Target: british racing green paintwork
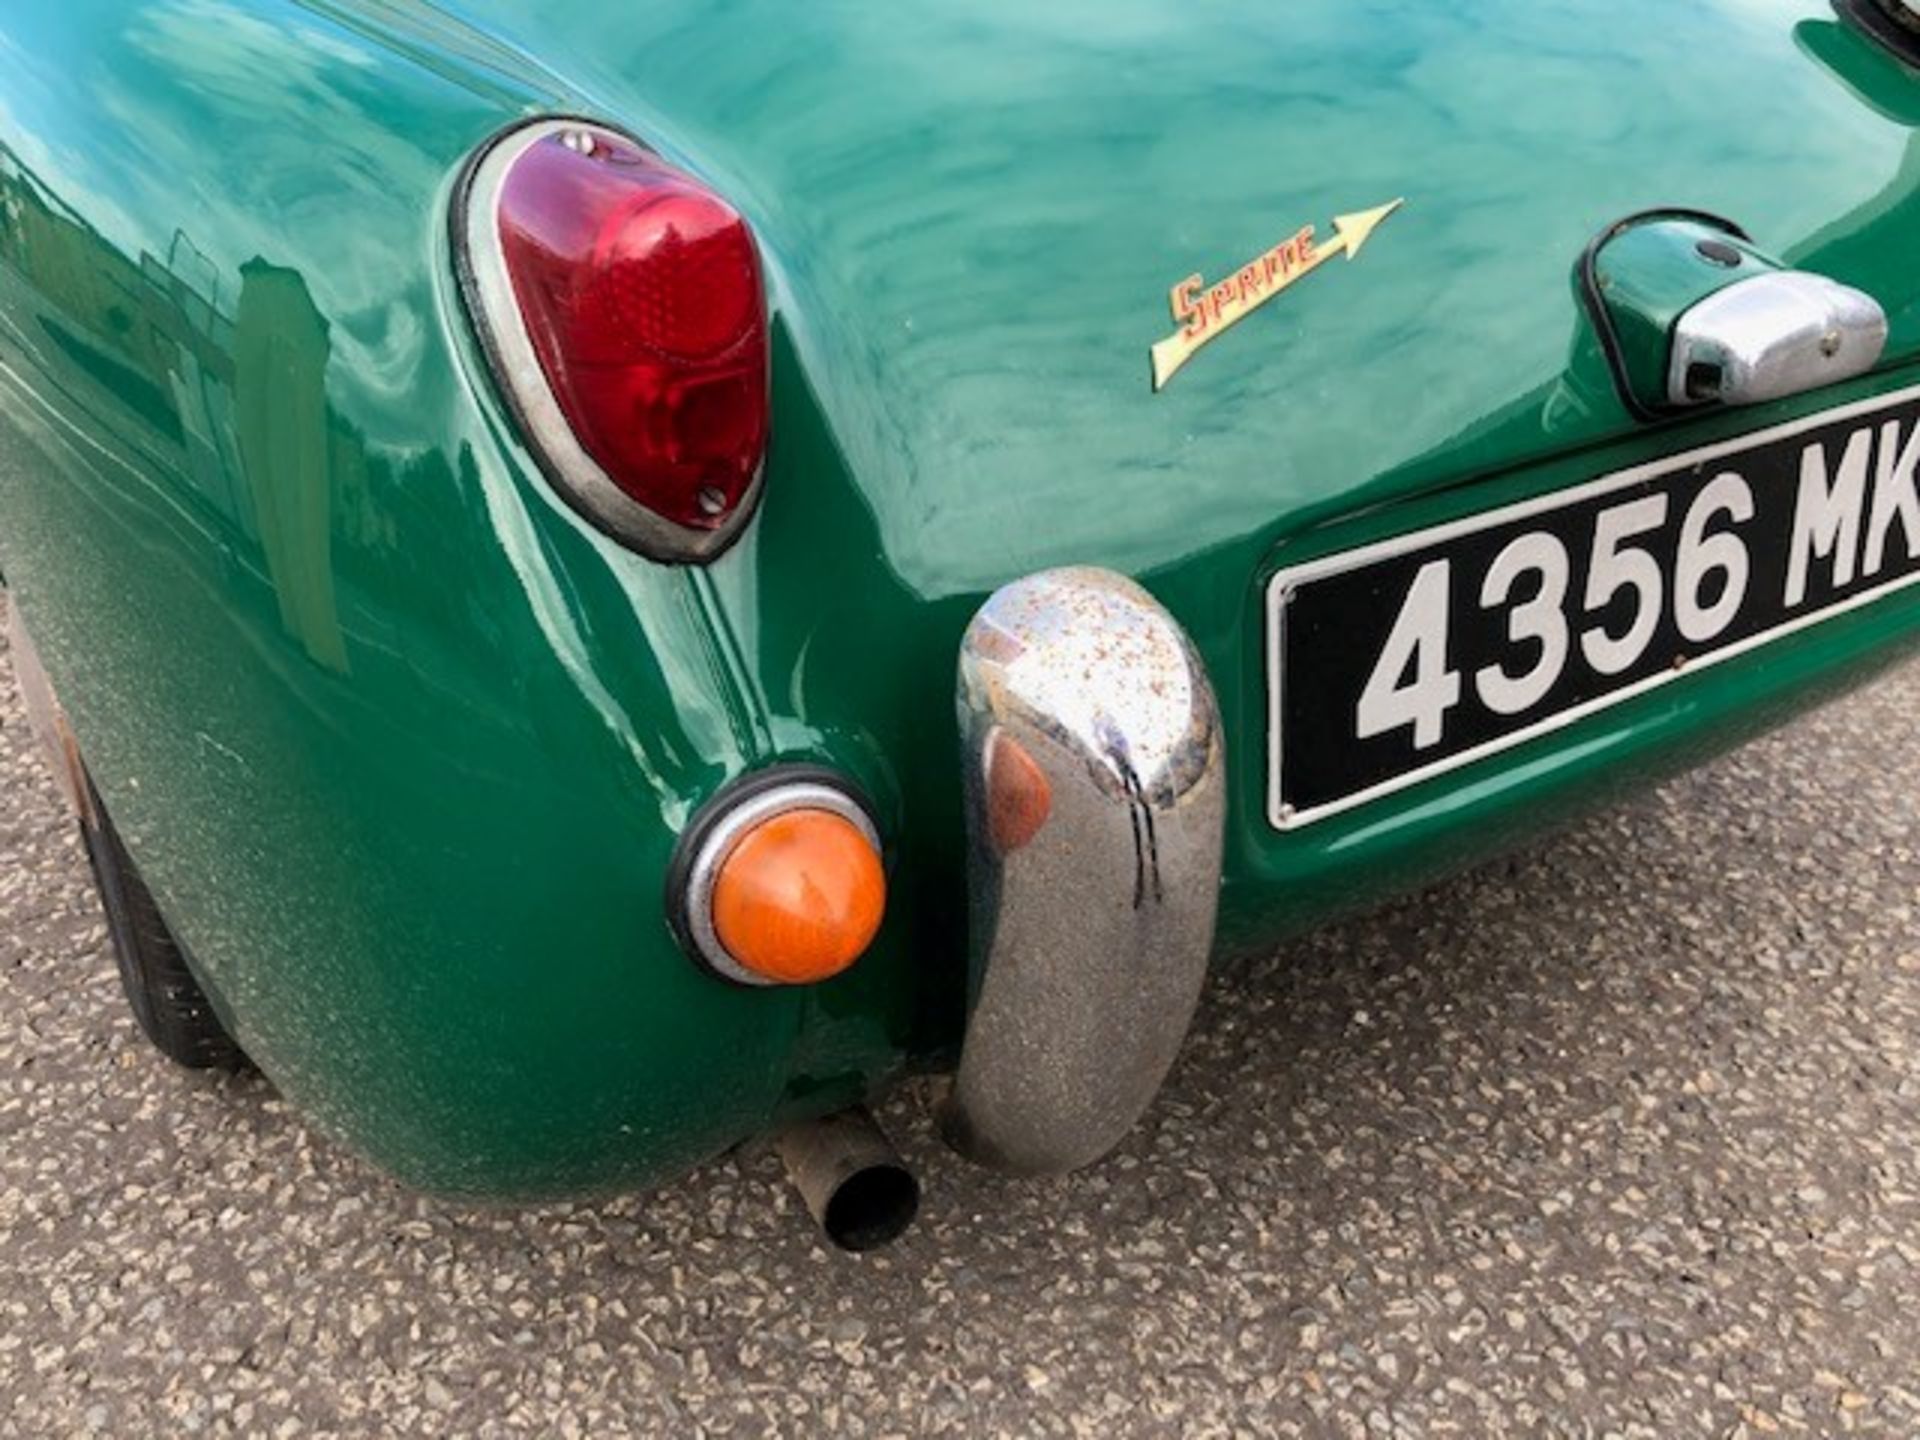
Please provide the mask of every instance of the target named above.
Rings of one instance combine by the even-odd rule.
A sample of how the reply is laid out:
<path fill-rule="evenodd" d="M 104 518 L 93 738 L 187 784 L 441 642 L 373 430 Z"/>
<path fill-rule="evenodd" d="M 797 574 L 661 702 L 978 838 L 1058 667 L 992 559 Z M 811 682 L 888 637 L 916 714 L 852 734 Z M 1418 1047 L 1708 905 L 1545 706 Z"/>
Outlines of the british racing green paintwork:
<path fill-rule="evenodd" d="M 1273 568 L 1919 379 L 1920 79 L 1841 26 L 1820 0 L 1484 0 L 790 3 L 780 0 L 67 0 L 0 16 L 0 561 L 125 840 L 239 1040 L 290 1097 L 371 1158 L 424 1185 L 505 1195 L 573 1191 L 656 1178 L 789 1115 L 828 1109 L 951 1056 L 963 1019 L 965 892 L 951 677 L 959 634 L 988 591 L 1039 566 L 1100 563 L 1139 577 L 1195 637 L 1225 708 L 1233 782 L 1221 947 L 1258 944 L 1481 855 L 1602 796 L 1723 747 L 1901 654 L 1920 618 L 1911 590 L 1455 774 L 1284 837 L 1267 828 L 1260 586 Z M 747 214 L 764 250 L 775 324 L 774 431 L 763 509 L 736 548 L 706 570 L 655 567 L 588 528 L 541 483 L 480 365 L 451 283 L 446 205 L 464 157 L 517 116 L 585 112 L 624 125 L 708 179 Z M 1649 205 L 1689 205 L 1737 219 L 1763 250 L 1871 291 L 1892 320 L 1883 373 L 1817 396 L 1652 431 L 1631 421 L 1593 364 L 1570 267 L 1600 226 Z M 729 776 L 783 758 L 840 765 L 876 797 L 894 894 L 879 943 L 849 975 L 813 990 L 730 989 L 685 960 L 663 923 L 662 873 L 688 814 Z M 1167 289 L 1194 270 L 1216 276 L 1297 229 L 1404 195 L 1407 203 L 1355 260 L 1287 293 L 1149 396 L 1146 349 L 1171 328 Z"/>

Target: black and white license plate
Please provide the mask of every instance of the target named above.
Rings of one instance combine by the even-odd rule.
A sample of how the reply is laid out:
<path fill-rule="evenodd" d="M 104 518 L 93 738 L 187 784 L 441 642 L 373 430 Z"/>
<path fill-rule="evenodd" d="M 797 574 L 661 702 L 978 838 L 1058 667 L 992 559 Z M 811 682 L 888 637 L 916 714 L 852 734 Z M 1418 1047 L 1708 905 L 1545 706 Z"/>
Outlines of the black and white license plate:
<path fill-rule="evenodd" d="M 1611 704 L 1920 580 L 1920 387 L 1649 463 L 1543 497 L 1279 571 L 1267 587 L 1270 820 L 1282 830 L 1309 823 L 1540 735 Z"/>

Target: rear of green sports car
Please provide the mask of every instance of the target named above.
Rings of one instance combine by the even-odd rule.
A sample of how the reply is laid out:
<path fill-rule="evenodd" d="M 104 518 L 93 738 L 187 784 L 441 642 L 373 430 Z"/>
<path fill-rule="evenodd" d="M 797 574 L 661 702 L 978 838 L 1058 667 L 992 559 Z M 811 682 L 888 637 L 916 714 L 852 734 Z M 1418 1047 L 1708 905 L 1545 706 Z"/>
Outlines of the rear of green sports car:
<path fill-rule="evenodd" d="M 648 1182 L 759 1132 L 846 1110 L 910 1071 L 952 1073 L 941 1111 L 950 1138 L 989 1164 L 1042 1173 L 1097 1159 L 1149 1103 L 1184 1033 L 1208 961 L 1403 890 L 1756 733 L 1903 656 L 1920 636 L 1920 27 L 1907 0 L 1413 4 L 1413 0 L 1011 5 L 545 0 L 84 0 L 0 17 L 0 562 L 85 823 L 123 849 L 214 1025 L 329 1131 L 414 1182 L 455 1191 L 534 1196 Z"/>

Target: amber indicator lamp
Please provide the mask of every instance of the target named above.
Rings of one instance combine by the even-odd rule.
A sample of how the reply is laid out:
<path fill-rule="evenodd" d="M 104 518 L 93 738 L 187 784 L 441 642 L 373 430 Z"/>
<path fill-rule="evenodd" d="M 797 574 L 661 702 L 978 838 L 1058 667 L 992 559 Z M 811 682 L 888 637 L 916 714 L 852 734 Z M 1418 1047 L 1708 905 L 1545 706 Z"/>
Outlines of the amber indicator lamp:
<path fill-rule="evenodd" d="M 869 948 L 885 910 L 886 882 L 879 855 L 861 829 L 841 815 L 824 809 L 789 810 L 759 823 L 741 837 L 718 868 L 711 899 L 714 929 L 723 947 L 738 965 L 763 979 L 782 984 L 814 983 L 842 972 Z"/>
<path fill-rule="evenodd" d="M 839 777 L 818 767 L 784 766 L 746 777 L 714 798 L 688 829 L 668 880 L 670 913 L 687 949 L 721 978 L 752 986 L 805 985 L 827 980 L 852 966 L 873 942 L 886 911 L 887 884 L 878 831 L 863 800 Z"/>

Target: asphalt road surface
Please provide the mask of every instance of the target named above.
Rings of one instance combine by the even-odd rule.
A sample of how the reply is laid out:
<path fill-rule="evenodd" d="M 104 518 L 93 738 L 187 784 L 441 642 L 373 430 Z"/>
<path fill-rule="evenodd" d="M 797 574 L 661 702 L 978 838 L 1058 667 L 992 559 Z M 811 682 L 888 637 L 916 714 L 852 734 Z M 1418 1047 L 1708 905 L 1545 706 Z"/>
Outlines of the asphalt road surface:
<path fill-rule="evenodd" d="M 1166 1094 L 1124 1149 L 1093 1171 L 1055 1183 L 1009 1183 L 963 1166 L 932 1140 L 921 1096 L 903 1096 L 885 1116 L 927 1184 L 922 1224 L 892 1250 L 858 1260 L 823 1249 L 765 1149 L 755 1148 L 654 1195 L 531 1211 L 479 1211 L 408 1194 L 313 1132 L 259 1078 L 211 1079 L 174 1071 L 144 1047 L 122 1006 L 81 852 L 22 721 L 10 669 L 0 674 L 0 1434 L 315 1434 L 1620 1435 L 1920 1434 L 1920 669 L 1909 669 L 1777 736 L 1532 850 L 1219 977 Z"/>

